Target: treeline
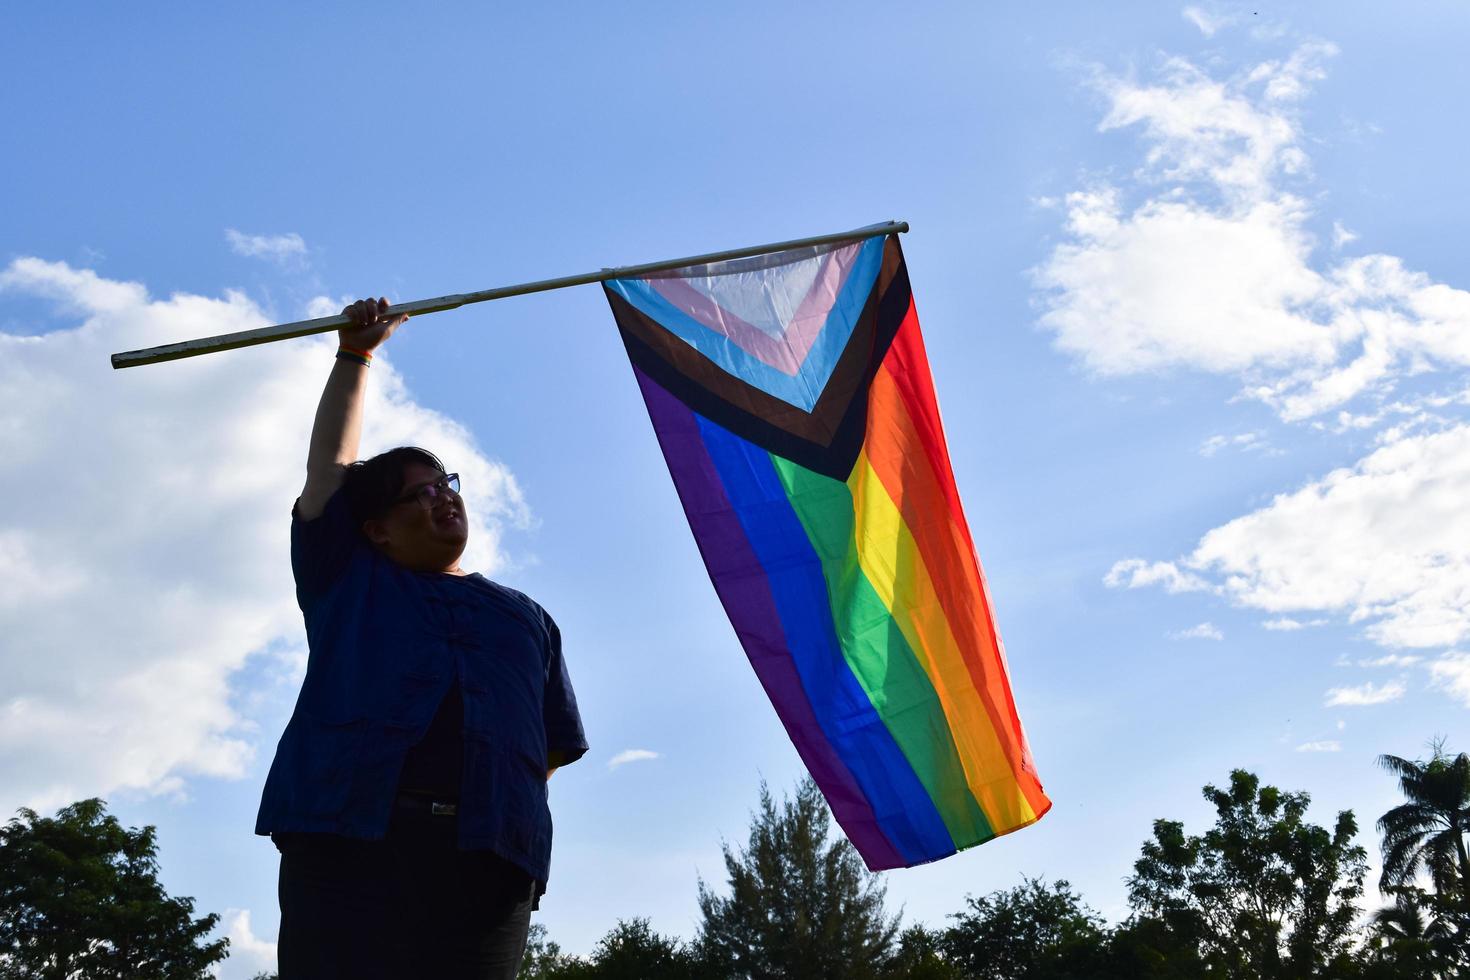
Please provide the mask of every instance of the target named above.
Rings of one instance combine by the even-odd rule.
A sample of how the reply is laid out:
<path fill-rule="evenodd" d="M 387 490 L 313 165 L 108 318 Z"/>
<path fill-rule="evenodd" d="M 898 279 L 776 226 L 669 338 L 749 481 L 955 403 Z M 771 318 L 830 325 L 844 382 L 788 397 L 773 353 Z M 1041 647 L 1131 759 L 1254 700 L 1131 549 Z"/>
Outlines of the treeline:
<path fill-rule="evenodd" d="M 763 785 L 745 846 L 724 848 L 726 880 L 719 889 L 699 881 L 700 929 L 691 941 L 659 934 L 646 919 L 620 920 L 587 957 L 564 954 L 541 926 L 534 926 L 520 976 L 534 980 L 1157 980 L 1316 978 L 1470 978 L 1470 759 L 1436 744 L 1428 760 L 1381 756 L 1380 765 L 1397 779 L 1404 801 L 1376 820 L 1383 868 L 1377 889 L 1389 902 L 1364 918 L 1367 858 L 1352 811 L 1340 812 L 1329 828 L 1307 821 L 1308 794 L 1281 791 L 1238 769 L 1224 786 L 1205 786 L 1216 820 L 1204 833 L 1190 834 L 1177 820 L 1156 820 L 1127 881 L 1130 916 L 1111 926 L 1065 881 L 1025 880 L 1012 888 L 968 898 L 943 926 L 908 925 L 886 910 L 883 881 L 866 870 L 849 842 L 831 833 L 830 813 L 814 784 L 806 780 L 778 803 Z M 81 976 L 90 980 L 204 980 L 228 954 L 228 940 L 211 938 L 220 917 L 195 914 L 192 899 L 169 897 L 158 883 L 154 828 L 125 829 L 93 798 L 44 817 L 24 808 L 0 830 L 0 980 Z"/>
<path fill-rule="evenodd" d="M 1216 812 L 1214 826 L 1193 836 L 1177 820 L 1157 819 L 1127 881 L 1130 916 L 1111 926 L 1065 882 L 1028 879 L 1012 888 L 968 899 L 943 927 L 908 926 L 884 910 L 884 888 L 845 839 L 831 837 L 828 808 L 809 780 L 778 804 L 763 785 L 746 846 L 723 849 L 728 882 L 719 894 L 701 880 L 697 890 L 702 919 L 696 938 L 687 942 L 657 933 L 646 919 L 620 920 L 586 958 L 564 954 L 541 926 L 535 926 L 520 976 L 537 980 L 783 980 L 848 977 L 852 980 L 1150 980 L 1344 978 L 1409 980 L 1470 977 L 1470 757 L 1447 754 L 1441 742 L 1424 761 L 1382 755 L 1380 765 L 1397 778 L 1405 800 L 1376 821 L 1384 869 L 1376 886 L 1389 903 L 1364 918 L 1367 851 L 1354 842 L 1359 828 L 1352 811 L 1343 811 L 1328 828 L 1307 821 L 1308 793 L 1279 791 L 1243 769 L 1232 772 L 1228 784 L 1202 790 Z"/>

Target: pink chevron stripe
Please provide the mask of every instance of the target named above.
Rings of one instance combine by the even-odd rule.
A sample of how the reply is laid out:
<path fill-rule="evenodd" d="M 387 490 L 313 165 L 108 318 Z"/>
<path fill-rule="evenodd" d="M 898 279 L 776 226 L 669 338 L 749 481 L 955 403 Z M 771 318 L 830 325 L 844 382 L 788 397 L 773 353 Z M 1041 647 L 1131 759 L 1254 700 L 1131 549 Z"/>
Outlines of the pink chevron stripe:
<path fill-rule="evenodd" d="M 771 336 L 728 310 L 681 278 L 652 278 L 645 281 L 671 303 L 711 330 L 728 338 L 748 353 L 770 366 L 794 378 L 816 340 L 850 272 L 861 243 L 831 251 L 822 257 L 822 264 L 815 279 L 779 340 Z"/>

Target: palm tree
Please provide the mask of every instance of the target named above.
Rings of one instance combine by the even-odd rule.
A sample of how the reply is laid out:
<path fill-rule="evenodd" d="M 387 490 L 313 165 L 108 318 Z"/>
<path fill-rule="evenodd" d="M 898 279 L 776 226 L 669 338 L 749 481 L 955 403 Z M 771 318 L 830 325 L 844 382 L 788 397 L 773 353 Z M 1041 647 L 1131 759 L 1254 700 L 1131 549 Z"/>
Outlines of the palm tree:
<path fill-rule="evenodd" d="M 1416 888 L 1393 888 L 1395 904 L 1378 910 L 1370 918 L 1370 939 L 1368 948 L 1370 961 L 1391 967 L 1394 976 L 1441 976 L 1461 958 L 1458 950 L 1460 933 L 1446 916 L 1438 915 L 1433 906 L 1435 899 Z"/>
<path fill-rule="evenodd" d="M 1437 893 L 1447 898 L 1458 891 L 1461 900 L 1470 901 L 1470 856 L 1465 839 L 1470 832 L 1470 757 L 1464 753 L 1451 757 L 1444 750 L 1442 739 L 1432 744 L 1433 754 L 1427 762 L 1406 760 L 1392 755 L 1380 755 L 1378 764 L 1398 777 L 1406 802 L 1388 811 L 1376 823 L 1382 838 L 1383 867 L 1380 888 L 1385 891 L 1410 886 L 1421 871 L 1428 871 Z"/>

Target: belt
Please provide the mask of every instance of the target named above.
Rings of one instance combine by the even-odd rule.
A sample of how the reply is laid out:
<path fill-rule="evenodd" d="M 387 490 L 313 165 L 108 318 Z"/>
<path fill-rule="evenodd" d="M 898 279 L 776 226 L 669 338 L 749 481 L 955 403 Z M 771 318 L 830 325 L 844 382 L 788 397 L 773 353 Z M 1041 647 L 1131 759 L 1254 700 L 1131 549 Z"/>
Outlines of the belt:
<path fill-rule="evenodd" d="M 395 808 L 416 812 L 427 812 L 432 816 L 455 817 L 457 813 L 457 801 L 449 800 L 437 800 L 432 797 L 407 793 L 399 793 L 395 799 Z"/>

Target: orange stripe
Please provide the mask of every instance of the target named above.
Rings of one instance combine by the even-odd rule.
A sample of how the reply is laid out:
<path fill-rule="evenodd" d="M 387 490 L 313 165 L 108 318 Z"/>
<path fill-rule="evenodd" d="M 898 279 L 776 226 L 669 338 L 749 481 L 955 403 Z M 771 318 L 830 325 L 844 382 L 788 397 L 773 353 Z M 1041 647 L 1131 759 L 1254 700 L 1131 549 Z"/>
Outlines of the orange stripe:
<path fill-rule="evenodd" d="M 954 483 L 916 316 L 912 305 L 870 389 L 865 453 L 909 527 L 954 633 L 965 664 L 1003 746 L 1013 775 L 1038 817 L 1050 806 L 1038 779 L 1012 697 L 1000 639 L 995 628 L 989 598 Z"/>
<path fill-rule="evenodd" d="M 885 360 L 893 369 L 892 376 L 898 383 L 897 387 L 934 474 L 939 481 L 951 516 L 961 535 L 958 547 L 983 604 L 984 614 L 983 625 L 1006 673 L 1004 644 L 996 630 L 983 569 L 979 564 L 948 456 L 947 445 L 914 303 L 911 298 L 904 322 Z M 1005 700 L 1014 729 L 1018 734 L 1025 764 L 1034 775 L 1035 766 L 1025 742 L 1023 729 L 1007 684 Z"/>
<path fill-rule="evenodd" d="M 900 631 L 933 688 L 953 740 L 966 782 L 995 834 L 1035 822 L 1036 814 L 1011 771 L 1004 737 L 975 686 L 932 578 L 902 515 L 884 484 L 863 452 L 848 479 L 855 517 L 853 536 L 857 563 Z"/>

